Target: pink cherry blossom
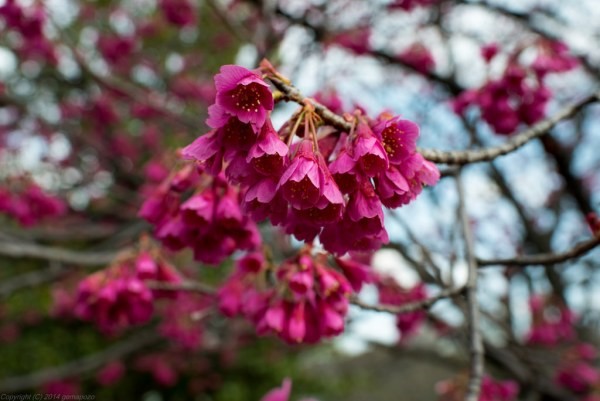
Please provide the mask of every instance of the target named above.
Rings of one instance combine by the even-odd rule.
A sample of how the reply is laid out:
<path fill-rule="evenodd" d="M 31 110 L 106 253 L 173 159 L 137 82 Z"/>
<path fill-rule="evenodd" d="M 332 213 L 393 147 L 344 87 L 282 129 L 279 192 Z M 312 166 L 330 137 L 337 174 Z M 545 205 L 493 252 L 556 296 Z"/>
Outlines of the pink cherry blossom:
<path fill-rule="evenodd" d="M 265 122 L 269 111 L 273 109 L 274 104 L 272 95 L 269 87 L 259 75 L 242 67 L 234 65 L 226 65 L 221 67 L 220 73 L 215 76 L 215 83 L 217 91 L 216 102 L 225 112 L 237 118 L 242 122 L 251 124 L 256 132 L 259 130 Z"/>
<path fill-rule="evenodd" d="M 356 130 L 356 137 L 353 143 L 352 152 L 353 158 L 360 167 L 362 172 L 367 176 L 372 177 L 377 175 L 386 170 L 389 165 L 388 157 L 382 143 L 373 133 L 366 123 L 360 122 Z"/>

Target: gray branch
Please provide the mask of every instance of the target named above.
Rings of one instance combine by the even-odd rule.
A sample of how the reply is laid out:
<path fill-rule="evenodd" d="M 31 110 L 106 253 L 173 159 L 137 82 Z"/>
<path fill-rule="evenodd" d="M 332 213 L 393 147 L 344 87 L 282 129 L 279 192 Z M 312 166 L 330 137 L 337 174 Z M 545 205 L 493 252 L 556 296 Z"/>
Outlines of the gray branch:
<path fill-rule="evenodd" d="M 481 149 L 450 151 L 431 149 L 417 148 L 418 152 L 427 160 L 437 163 L 459 165 L 488 161 L 515 151 L 532 140 L 548 133 L 558 123 L 571 117 L 588 105 L 600 101 L 600 92 L 597 92 L 571 105 L 564 108 L 553 115 L 514 135 L 501 145 Z M 352 124 L 330 110 L 325 106 L 311 99 L 316 112 L 331 125 L 346 132 L 351 130 Z M 297 88 L 275 77 L 269 77 L 269 79 L 277 89 L 283 93 L 286 99 L 304 105 L 305 98 Z"/>
<path fill-rule="evenodd" d="M 465 195 L 462 182 L 461 175 L 457 173 L 456 180 L 459 201 L 458 208 L 465 244 L 466 259 L 468 266 L 468 278 L 466 286 L 467 314 L 467 318 L 469 334 L 469 350 L 470 358 L 469 379 L 465 401 L 478 401 L 481 389 L 481 383 L 484 371 L 484 348 L 483 341 L 480 329 L 480 314 L 477 296 L 477 289 L 478 267 L 474 251 L 474 242 L 473 235 L 466 210 L 465 201 Z"/>
<path fill-rule="evenodd" d="M 29 243 L 24 243 L 12 241 L 0 241 L 0 255 L 16 258 L 26 258 L 39 259 L 79 265 L 92 266 L 108 265 L 120 252 L 114 252 L 110 251 L 102 252 L 95 252 L 75 251 L 67 249 L 47 246 Z"/>
<path fill-rule="evenodd" d="M 580 257 L 600 245 L 600 234 L 591 239 L 580 243 L 568 250 L 560 253 L 545 253 L 532 255 L 516 256 L 512 258 L 496 259 L 484 259 L 478 258 L 477 261 L 479 266 L 505 265 L 517 266 L 540 265 L 550 265 L 563 262 Z"/>
<path fill-rule="evenodd" d="M 46 383 L 84 374 L 97 370 L 107 363 L 124 357 L 147 346 L 157 343 L 163 338 L 154 330 L 142 332 L 138 332 L 125 340 L 109 347 L 100 352 L 72 361 L 60 366 L 45 369 L 26 375 L 6 378 L 0 381 L 0 392 L 5 393 L 16 392 L 38 387 Z"/>

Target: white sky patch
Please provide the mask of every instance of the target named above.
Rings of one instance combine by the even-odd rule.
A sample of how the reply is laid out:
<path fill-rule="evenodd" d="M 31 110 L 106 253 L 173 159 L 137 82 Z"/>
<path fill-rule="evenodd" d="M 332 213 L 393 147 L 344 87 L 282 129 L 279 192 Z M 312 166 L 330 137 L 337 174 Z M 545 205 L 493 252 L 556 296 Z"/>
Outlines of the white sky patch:
<path fill-rule="evenodd" d="M 243 44 L 240 48 L 236 56 L 235 64 L 251 69 L 256 67 L 254 64 L 257 58 L 258 53 L 254 45 L 248 44 Z"/>
<path fill-rule="evenodd" d="M 39 165 L 40 158 L 44 152 L 46 148 L 46 142 L 42 138 L 38 137 L 28 137 L 23 140 L 20 147 L 19 160 L 21 164 L 24 169 L 33 169 Z"/>
<path fill-rule="evenodd" d="M 513 328 L 517 337 L 523 337 L 529 329 L 531 322 L 531 316 L 529 304 L 529 295 L 525 283 L 519 281 L 512 284 L 510 288 L 510 306 L 512 314 L 512 318 L 514 323 Z"/>
<path fill-rule="evenodd" d="M 411 288 L 420 282 L 419 276 L 413 269 L 409 268 L 406 261 L 397 251 L 390 249 L 381 249 L 375 253 L 372 261 L 372 265 L 377 272 L 384 275 L 388 275 L 395 279 L 402 287 Z"/>
<path fill-rule="evenodd" d="M 17 65 L 17 60 L 14 53 L 3 47 L 0 47 L 0 81 L 6 79 L 9 75 L 13 73 Z"/>
<path fill-rule="evenodd" d="M 69 154 L 71 150 L 71 145 L 67 138 L 62 134 L 57 134 L 52 137 L 50 144 L 49 142 L 48 155 L 49 158 L 56 161 L 60 161 L 66 158 Z"/>
<path fill-rule="evenodd" d="M 453 285 L 456 287 L 464 286 L 467 282 L 468 278 L 468 267 L 466 261 L 457 261 L 452 268 Z"/>
<path fill-rule="evenodd" d="M 334 341 L 334 345 L 343 352 L 354 355 L 367 351 L 369 342 L 376 342 L 391 345 L 397 343 L 399 339 L 399 334 L 396 325 L 396 317 L 390 314 L 363 310 L 351 305 L 348 320 L 350 321 L 344 334 Z M 377 304 L 377 291 L 374 285 L 369 285 L 364 287 L 360 294 L 360 299 L 371 304 Z"/>

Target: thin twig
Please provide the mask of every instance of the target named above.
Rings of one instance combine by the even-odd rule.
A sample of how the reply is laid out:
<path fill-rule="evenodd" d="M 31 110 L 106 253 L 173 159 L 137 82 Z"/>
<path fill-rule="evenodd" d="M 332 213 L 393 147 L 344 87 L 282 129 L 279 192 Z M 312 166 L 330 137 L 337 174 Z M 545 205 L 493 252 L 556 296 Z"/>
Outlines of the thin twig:
<path fill-rule="evenodd" d="M 600 101 L 600 92 L 597 92 L 571 105 L 564 108 L 553 115 L 514 135 L 501 145 L 478 149 L 452 151 L 418 148 L 418 152 L 428 160 L 437 163 L 460 165 L 494 160 L 498 157 L 513 152 L 534 139 L 542 136 L 549 132 L 558 123 L 571 117 L 588 105 Z M 325 106 L 311 99 L 316 112 L 331 125 L 346 132 L 350 131 L 352 124 L 330 110 Z M 286 99 L 304 105 L 305 98 L 297 88 L 275 77 L 268 77 L 274 86 L 284 94 Z"/>
<path fill-rule="evenodd" d="M 41 259 L 79 265 L 94 266 L 107 265 L 119 254 L 126 251 L 126 249 L 116 252 L 111 251 L 103 252 L 96 252 L 74 251 L 66 249 L 28 243 L 24 243 L 8 241 L 2 241 L 0 244 L 0 255 L 18 258 L 26 258 Z"/>
<path fill-rule="evenodd" d="M 549 29 L 550 25 L 546 23 L 535 23 L 536 17 L 536 13 L 526 12 L 518 12 L 514 10 L 510 10 L 501 6 L 484 1 L 463 1 L 464 4 L 476 7 L 480 7 L 486 10 L 503 16 L 511 19 L 517 22 L 530 31 L 544 38 L 552 40 L 565 41 L 565 37 L 558 34 L 558 30 Z M 576 56 L 588 72 L 596 77 L 600 77 L 600 70 L 597 65 L 593 62 L 589 55 L 581 52 L 572 51 L 574 56 Z M 563 33 L 568 32 L 569 27 L 563 26 Z M 555 18 L 547 13 L 542 13 L 548 18 Z M 591 43 L 595 40 L 590 37 L 585 39 Z M 543 11 L 538 9 L 537 11 Z"/>
<path fill-rule="evenodd" d="M 173 291 L 180 291 L 195 292 L 204 294 L 209 295 L 215 295 L 216 291 L 214 288 L 199 282 L 191 281 L 186 281 L 179 283 L 168 283 L 156 281 L 151 281 L 149 280 L 145 282 L 148 288 L 156 290 Z"/>
<path fill-rule="evenodd" d="M 385 248 L 392 249 L 398 252 L 415 270 L 421 279 L 422 281 L 436 283 L 436 279 L 421 263 L 411 256 L 408 251 L 404 245 L 397 242 L 391 242 L 383 246 Z"/>
<path fill-rule="evenodd" d="M 60 366 L 45 369 L 26 375 L 6 378 L 0 381 L 0 392 L 5 393 L 16 392 L 38 387 L 48 382 L 60 380 L 90 372 L 100 368 L 109 362 L 123 357 L 159 341 L 163 338 L 154 330 L 147 330 L 149 331 L 139 332 L 127 339 L 121 342 L 111 346 L 97 353 L 72 361 Z"/>
<path fill-rule="evenodd" d="M 440 293 L 425 300 L 413 302 L 402 305 L 373 305 L 365 303 L 356 297 L 351 297 L 351 303 L 363 309 L 379 312 L 385 312 L 395 314 L 407 313 L 429 308 L 439 301 L 446 298 L 451 298 L 460 295 L 465 292 L 465 287 L 454 288 L 442 290 Z"/>
<path fill-rule="evenodd" d="M 394 221 L 400 225 L 404 230 L 408 236 L 410 243 L 414 244 L 419 247 L 422 255 L 422 260 L 428 264 L 434 272 L 432 274 L 435 278 L 437 283 L 444 283 L 441 274 L 442 270 L 440 266 L 434 261 L 433 256 L 431 252 L 414 234 L 408 224 L 405 223 L 400 217 L 396 211 L 391 211 L 390 215 Z"/>
<path fill-rule="evenodd" d="M 477 262 L 480 267 L 484 266 L 499 265 L 524 266 L 531 265 L 549 265 L 563 262 L 580 257 L 600 245 L 600 234 L 589 240 L 579 243 L 569 250 L 559 253 L 545 253 L 532 255 L 516 256 L 512 258 L 496 259 L 486 259 L 478 258 Z"/>
<path fill-rule="evenodd" d="M 41 270 L 37 270 L 17 275 L 16 277 L 12 277 L 0 283 L 0 300 L 5 299 L 17 291 L 28 288 L 34 287 L 57 280 L 68 272 L 68 269 L 61 264 L 56 262 L 51 262 L 50 267 Z"/>
<path fill-rule="evenodd" d="M 484 371 L 484 349 L 482 337 L 480 330 L 480 314 L 477 296 L 477 290 L 478 266 L 474 251 L 474 243 L 473 236 L 465 205 L 465 195 L 462 182 L 461 175 L 457 173 L 456 182 L 459 201 L 458 208 L 465 244 L 466 259 L 468 266 L 468 278 L 466 286 L 467 316 L 469 335 L 470 370 L 469 375 L 469 379 L 465 401 L 478 401 L 481 389 L 481 383 Z"/>
<path fill-rule="evenodd" d="M 458 95 L 463 89 L 457 82 L 450 77 L 443 76 L 438 74 L 432 70 L 421 69 L 410 63 L 405 62 L 400 58 L 394 55 L 381 50 L 369 50 L 367 54 L 391 64 L 402 68 L 422 77 L 427 80 L 442 85 L 451 95 Z M 315 41 L 322 42 L 326 37 L 335 32 L 328 32 L 324 25 L 318 26 L 310 22 L 304 17 L 298 17 L 291 15 L 278 6 L 275 10 L 276 14 L 283 17 L 293 24 L 299 25 L 311 31 L 314 35 Z"/>
<path fill-rule="evenodd" d="M 117 230 L 116 226 L 108 224 L 98 224 L 89 222 L 84 225 L 80 224 L 66 224 L 63 226 L 51 225 L 35 228 L 22 229 L 10 227 L 1 229 L 2 231 L 17 238 L 22 239 L 50 241 L 59 242 L 76 240 L 80 241 L 85 240 L 95 240 L 107 238 L 114 234 Z"/>

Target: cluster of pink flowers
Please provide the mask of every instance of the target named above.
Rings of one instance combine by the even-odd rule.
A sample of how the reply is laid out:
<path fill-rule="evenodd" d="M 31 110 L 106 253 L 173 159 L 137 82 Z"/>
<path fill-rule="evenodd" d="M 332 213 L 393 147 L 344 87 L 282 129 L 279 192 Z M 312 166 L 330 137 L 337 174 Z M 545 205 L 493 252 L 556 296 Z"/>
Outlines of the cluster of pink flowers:
<path fill-rule="evenodd" d="M 597 350 L 595 346 L 585 343 L 580 343 L 564 351 L 558 368 L 555 373 L 554 378 L 555 383 L 561 387 L 565 388 L 579 396 L 579 399 L 588 401 L 597 400 L 600 395 L 600 370 L 593 365 L 597 357 Z"/>
<path fill-rule="evenodd" d="M 109 267 L 92 274 L 78 284 L 74 313 L 81 319 L 95 322 L 102 332 L 113 333 L 133 325 L 147 322 L 152 316 L 154 308 L 153 302 L 155 297 L 171 296 L 173 292 L 168 292 L 150 289 L 144 281 L 149 280 L 167 283 L 181 283 L 181 277 L 177 271 L 160 257 L 157 257 L 146 251 L 142 251 L 138 255 L 125 257 L 116 261 Z"/>
<path fill-rule="evenodd" d="M 573 326 L 576 318 L 572 311 L 559 301 L 539 296 L 533 296 L 529 302 L 532 315 L 532 326 L 529 332 L 526 336 L 526 343 L 548 346 L 556 345 L 559 342 L 571 340 L 575 337 L 575 332 Z"/>
<path fill-rule="evenodd" d="M 312 256 L 310 248 L 306 248 L 297 255 L 285 261 L 275 269 L 266 263 L 262 254 L 251 253 L 238 260 L 236 269 L 221 287 L 218 294 L 220 309 L 225 315 L 231 317 L 241 313 L 255 325 L 259 334 L 274 333 L 289 343 L 315 343 L 323 337 L 330 337 L 340 334 L 344 328 L 344 318 L 347 313 L 350 294 L 353 288 L 357 289 L 370 279 L 368 267 L 350 259 L 336 259 L 337 265 L 341 268 L 341 272 L 328 265 L 326 254 L 319 253 Z"/>
<path fill-rule="evenodd" d="M 24 59 L 41 59 L 55 65 L 57 62 L 57 56 L 53 44 L 46 37 L 43 32 L 46 19 L 46 15 L 42 5 L 35 3 L 28 7 L 24 7 L 17 3 L 17 0 L 7 0 L 0 7 L 0 19 L 3 19 L 6 27 L 20 34 L 20 39 L 13 48 L 18 51 L 19 55 Z"/>
<path fill-rule="evenodd" d="M 454 100 L 453 107 L 455 112 L 462 115 L 469 106 L 475 105 L 480 108 L 482 117 L 498 134 L 507 135 L 513 134 L 521 123 L 531 125 L 544 118 L 546 106 L 552 95 L 551 91 L 545 84 L 544 79 L 548 73 L 558 73 L 567 71 L 577 66 L 577 60 L 570 55 L 566 46 L 559 42 L 545 42 L 540 45 L 540 53 L 531 65 L 524 65 L 517 62 L 516 56 L 511 59 L 500 78 L 488 81 L 480 88 L 465 91 Z M 487 62 L 491 62 L 499 52 L 495 45 L 489 45 L 482 48 L 482 55 Z"/>
<path fill-rule="evenodd" d="M 236 188 L 228 184 L 222 175 L 212 176 L 199 173 L 195 166 L 189 164 L 163 181 L 143 204 L 138 215 L 155 225 L 155 235 L 168 250 L 177 251 L 189 246 L 193 249 L 195 259 L 207 263 L 218 264 L 237 250 L 251 250 L 257 247 L 261 241 L 256 225 L 248 217 L 243 214 L 240 205 L 240 194 Z M 195 188 L 195 193 L 182 202 L 183 195 Z"/>
<path fill-rule="evenodd" d="M 30 182 L 20 191 L 14 190 L 14 186 L 19 186 L 20 183 L 9 184 L 10 188 L 4 188 L 0 187 L 0 212 L 9 216 L 16 220 L 23 226 L 31 226 L 36 224 L 46 218 L 63 216 L 67 209 L 67 205 L 62 199 L 48 194 L 35 184 Z"/>
<path fill-rule="evenodd" d="M 482 380 L 479 401 L 512 401 L 516 400 L 519 392 L 519 385 L 514 381 L 510 380 L 504 381 L 496 380 L 486 374 Z M 466 376 L 437 383 L 436 388 L 440 401 L 454 401 L 463 400 L 467 387 L 467 381 Z"/>
<path fill-rule="evenodd" d="M 545 40 L 540 43 L 540 51 L 531 66 L 537 77 L 542 78 L 549 73 L 557 73 L 570 71 L 579 65 L 579 61 L 570 52 L 569 48 L 564 42 L 558 41 Z"/>
<path fill-rule="evenodd" d="M 348 133 L 340 132 L 329 126 L 315 127 L 316 117 L 307 105 L 293 120 L 288 121 L 277 133 L 270 121 L 269 112 L 274 106 L 273 96 L 267 83 L 255 72 L 236 66 L 224 66 L 215 78 L 217 90 L 216 103 L 210 107 L 207 124 L 214 129 L 182 150 L 183 157 L 195 160 L 211 174 L 218 175 L 225 165 L 224 173 L 228 182 L 241 185 L 244 211 L 258 220 L 269 218 L 273 224 L 283 226 L 286 232 L 307 243 L 319 237 L 327 251 L 341 255 L 349 251 L 373 251 L 389 241 L 383 219 L 383 206 L 394 208 L 410 202 L 421 192 L 423 185 L 434 185 L 440 177 L 437 168 L 416 152 L 416 140 L 419 134 L 418 126 L 411 122 L 385 113 L 373 121 L 357 113 L 355 129 Z M 293 142 L 295 135 L 301 139 Z"/>
<path fill-rule="evenodd" d="M 393 278 L 385 277 L 381 277 L 378 281 L 379 303 L 386 305 L 404 305 L 408 303 L 420 301 L 427 299 L 427 292 L 424 283 L 419 283 L 411 288 L 404 288 L 397 283 Z M 397 315 L 396 322 L 397 327 L 401 335 L 401 341 L 404 342 L 416 333 L 425 321 L 427 316 L 425 311 L 421 309 L 416 311 L 404 313 Z"/>

